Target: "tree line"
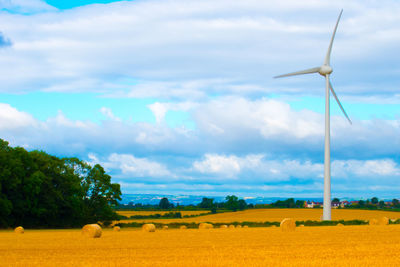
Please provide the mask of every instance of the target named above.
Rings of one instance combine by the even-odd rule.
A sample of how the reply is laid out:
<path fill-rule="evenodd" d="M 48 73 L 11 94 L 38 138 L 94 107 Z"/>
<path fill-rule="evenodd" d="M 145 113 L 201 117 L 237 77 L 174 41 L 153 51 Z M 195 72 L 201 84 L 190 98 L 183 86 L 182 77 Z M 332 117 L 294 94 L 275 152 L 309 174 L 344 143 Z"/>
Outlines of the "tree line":
<path fill-rule="evenodd" d="M 248 204 L 244 199 L 240 199 L 234 195 L 229 195 L 224 199 L 227 201 L 217 202 L 212 198 L 203 197 L 201 202 L 194 206 L 193 204 L 184 206 L 179 204 L 175 205 L 165 197 L 161 199 L 158 205 L 154 205 L 148 204 L 144 205 L 140 203 L 135 204 L 131 202 L 127 205 L 121 205 L 117 208 L 122 209 L 151 210 L 191 210 L 202 209 L 209 210 L 213 213 L 217 213 L 217 210 L 222 211 L 233 211 L 249 209 L 260 209 L 283 208 L 305 208 L 306 201 L 292 198 L 289 198 L 285 200 L 280 200 L 267 204 Z M 394 199 L 390 202 L 385 202 L 376 197 L 365 200 L 354 201 L 350 204 L 347 204 L 342 207 L 340 206 L 341 202 L 337 197 L 332 200 L 332 204 L 336 204 L 338 208 L 372 209 L 400 209 L 400 202 L 398 199 Z M 320 208 L 320 205 L 314 205 L 315 208 Z"/>
<path fill-rule="evenodd" d="M 124 209 L 147 210 L 196 210 L 201 209 L 210 210 L 212 213 L 216 213 L 217 209 L 220 210 L 225 210 L 232 211 L 243 210 L 248 208 L 252 208 L 255 206 L 252 204 L 247 204 L 244 199 L 240 199 L 234 195 L 229 195 L 225 197 L 226 202 L 214 202 L 214 199 L 212 198 L 203 197 L 201 203 L 194 205 L 186 205 L 186 206 L 172 203 L 165 197 L 161 198 L 159 204 L 154 205 L 137 203 L 135 205 L 132 201 L 126 205 L 120 204 L 116 209 Z"/>
<path fill-rule="evenodd" d="M 37 150 L 29 152 L 21 147 L 10 147 L 8 142 L 0 139 L 0 228 L 19 226 L 40 228 L 53 227 L 59 228 L 72 227 L 79 227 L 86 223 L 107 222 L 116 219 L 117 215 L 113 209 L 121 198 L 120 184 L 111 183 L 111 178 L 99 164 L 92 166 L 76 158 L 59 158 Z"/>

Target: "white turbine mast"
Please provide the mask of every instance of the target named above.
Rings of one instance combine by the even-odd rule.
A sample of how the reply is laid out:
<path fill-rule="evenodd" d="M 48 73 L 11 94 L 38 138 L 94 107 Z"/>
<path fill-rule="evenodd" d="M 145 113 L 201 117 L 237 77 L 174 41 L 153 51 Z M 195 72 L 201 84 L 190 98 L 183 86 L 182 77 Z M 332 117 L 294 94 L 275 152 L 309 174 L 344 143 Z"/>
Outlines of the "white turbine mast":
<path fill-rule="evenodd" d="M 326 82 L 325 99 L 325 144 L 324 167 L 324 190 L 323 213 L 323 220 L 331 220 L 331 182 L 330 159 L 330 92 L 331 92 L 348 121 L 352 124 L 351 120 L 346 113 L 337 96 L 330 81 L 330 75 L 333 70 L 330 64 L 330 58 L 332 47 L 336 32 L 343 10 L 341 10 L 334 29 L 327 52 L 324 62 L 322 66 L 308 69 L 304 70 L 276 76 L 273 78 L 279 78 L 291 76 L 307 74 L 314 73 L 318 73 L 325 77 Z"/>

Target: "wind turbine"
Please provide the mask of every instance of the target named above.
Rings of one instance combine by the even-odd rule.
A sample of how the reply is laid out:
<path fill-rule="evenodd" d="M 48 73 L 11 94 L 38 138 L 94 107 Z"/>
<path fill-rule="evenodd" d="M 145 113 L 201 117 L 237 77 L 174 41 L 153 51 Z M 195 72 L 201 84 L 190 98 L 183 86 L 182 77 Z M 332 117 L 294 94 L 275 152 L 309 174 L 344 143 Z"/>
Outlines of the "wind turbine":
<path fill-rule="evenodd" d="M 326 84 L 325 97 L 325 140 L 324 163 L 324 190 L 323 213 L 323 220 L 331 220 L 331 182 L 330 159 L 330 90 L 335 98 L 338 104 L 348 121 L 352 124 L 351 120 L 346 113 L 337 96 L 330 81 L 330 75 L 333 70 L 330 64 L 330 58 L 332 47 L 336 32 L 343 10 L 341 10 L 335 26 L 324 62 L 322 66 L 304 70 L 276 76 L 273 78 L 279 78 L 291 76 L 307 74 L 314 73 L 318 73 L 325 77 Z"/>

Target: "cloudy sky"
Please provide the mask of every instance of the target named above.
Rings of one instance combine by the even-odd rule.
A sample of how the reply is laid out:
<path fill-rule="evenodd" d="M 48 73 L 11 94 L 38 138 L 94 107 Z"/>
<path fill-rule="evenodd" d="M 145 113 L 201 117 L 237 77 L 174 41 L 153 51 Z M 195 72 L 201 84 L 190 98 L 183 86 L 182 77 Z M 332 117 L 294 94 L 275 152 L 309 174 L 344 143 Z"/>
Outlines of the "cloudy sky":
<path fill-rule="evenodd" d="M 400 197 L 400 15 L 400 2 L 393 0 L 323 1 L 271 0 L 267 1 L 189 0 L 85 1 L 0 0 L 0 137 L 14 146 L 22 146 L 29 150 L 39 149 L 58 156 L 76 156 L 89 162 L 102 164 L 125 193 L 139 193 L 258 196 L 277 197 L 322 197 L 323 180 L 324 98 L 324 78 L 316 74 L 273 80 L 275 75 L 321 65 L 339 12 L 344 9 L 332 52 L 332 83 L 354 125 L 348 124 L 335 101 L 331 101 L 332 197 Z"/>

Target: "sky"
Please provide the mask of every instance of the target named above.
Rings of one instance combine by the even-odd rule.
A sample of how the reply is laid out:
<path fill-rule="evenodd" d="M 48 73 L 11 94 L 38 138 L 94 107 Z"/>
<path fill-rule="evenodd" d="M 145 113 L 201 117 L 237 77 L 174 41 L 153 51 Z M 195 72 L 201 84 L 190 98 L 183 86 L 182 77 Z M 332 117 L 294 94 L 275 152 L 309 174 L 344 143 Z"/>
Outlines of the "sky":
<path fill-rule="evenodd" d="M 332 197 L 347 198 L 369 198 L 375 196 L 388 199 L 400 196 L 400 54 L 398 50 L 400 39 L 400 2 L 392 0 L 373 1 L 273 0 L 268 1 L 186 0 L 82 1 L 0 0 L 0 138 L 30 150 L 39 149 L 60 157 L 78 157 L 92 164 L 100 163 L 122 188 L 123 193 L 181 194 L 215 196 L 233 194 L 243 197 L 323 197 L 324 117 L 324 78 L 317 74 L 278 79 L 272 76 L 322 65 L 340 9 L 344 10 L 337 32 L 331 56 L 333 86 L 353 124 L 349 124 L 335 101 L 331 97 L 331 131 Z"/>

